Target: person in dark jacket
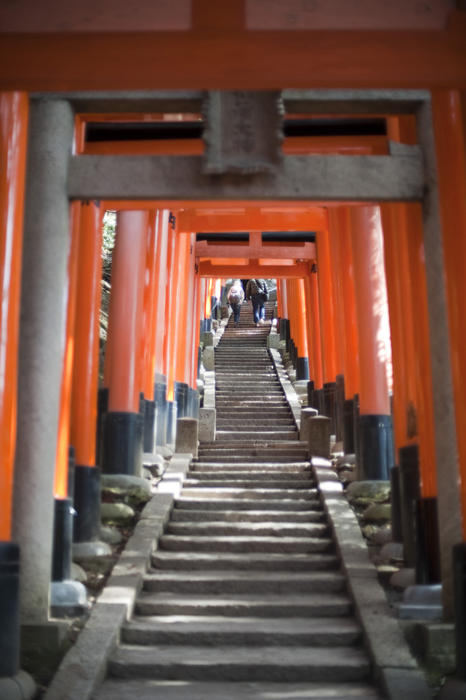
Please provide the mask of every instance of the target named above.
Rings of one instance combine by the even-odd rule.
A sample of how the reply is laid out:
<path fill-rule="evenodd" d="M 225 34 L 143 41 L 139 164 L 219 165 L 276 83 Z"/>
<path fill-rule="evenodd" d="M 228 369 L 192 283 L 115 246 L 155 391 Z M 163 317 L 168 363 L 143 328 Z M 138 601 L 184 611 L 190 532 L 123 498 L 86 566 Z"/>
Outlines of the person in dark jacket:
<path fill-rule="evenodd" d="M 247 284 L 246 289 L 246 299 L 250 299 L 252 304 L 254 321 L 257 326 L 263 325 L 265 321 L 265 302 L 268 298 L 268 290 L 266 282 L 264 279 L 250 279 Z"/>

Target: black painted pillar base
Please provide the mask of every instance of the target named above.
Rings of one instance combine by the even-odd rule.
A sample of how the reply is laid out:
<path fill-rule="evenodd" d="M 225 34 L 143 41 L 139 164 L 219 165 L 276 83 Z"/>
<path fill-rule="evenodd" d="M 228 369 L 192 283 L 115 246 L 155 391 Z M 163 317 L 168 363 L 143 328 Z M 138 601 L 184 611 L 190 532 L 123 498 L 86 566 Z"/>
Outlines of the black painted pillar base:
<path fill-rule="evenodd" d="M 407 567 L 414 567 L 416 563 L 415 518 L 415 504 L 421 497 L 420 486 L 419 453 L 417 444 L 401 447 L 399 451 L 400 487 L 401 515 L 401 519 L 404 557 Z"/>
<path fill-rule="evenodd" d="M 102 435 L 102 426 L 103 416 L 107 413 L 108 409 L 109 390 L 105 387 L 98 388 L 97 401 L 97 412 L 96 435 L 96 463 L 101 464 Z"/>
<path fill-rule="evenodd" d="M 280 338 L 280 340 L 284 340 L 285 338 L 285 331 L 284 320 L 283 318 L 279 318 L 278 323 L 278 331 Z"/>
<path fill-rule="evenodd" d="M 140 413 L 122 412 L 108 412 L 104 417 L 103 423 L 102 448 L 102 472 L 108 474 L 123 474 L 137 476 L 141 476 L 142 470 L 143 436 L 143 418 Z"/>
<path fill-rule="evenodd" d="M 456 656 L 456 676 L 466 682 L 466 541 L 453 546 L 453 576 L 454 598 L 455 624 Z"/>
<path fill-rule="evenodd" d="M 188 409 L 188 385 L 185 383 L 174 381 L 174 399 L 176 403 L 177 407 L 177 418 L 186 417 Z"/>
<path fill-rule="evenodd" d="M 343 450 L 345 454 L 355 454 L 354 428 L 354 399 L 345 399 L 343 407 Z"/>
<path fill-rule="evenodd" d="M 307 357 L 297 357 L 296 372 L 296 380 L 309 380 L 309 361 Z"/>
<path fill-rule="evenodd" d="M 53 542 L 52 565 L 52 581 L 60 581 L 69 580 L 71 571 L 73 518 L 75 512 L 72 506 L 72 501 L 68 498 L 63 499 L 55 498 L 54 503 L 54 521 Z"/>
<path fill-rule="evenodd" d="M 211 296 L 211 319 L 216 320 L 218 319 L 218 300 L 216 296 Z"/>
<path fill-rule="evenodd" d="M 68 453 L 68 470 L 67 493 L 72 502 L 74 501 L 74 491 L 75 469 L 75 450 L 73 446 L 69 444 Z"/>
<path fill-rule="evenodd" d="M 307 386 L 307 405 L 309 408 L 314 407 L 315 396 L 314 398 L 315 385 L 313 380 L 309 380 Z"/>
<path fill-rule="evenodd" d="M 360 448 L 359 429 L 360 404 L 359 399 L 359 394 L 355 394 L 353 398 L 353 429 L 354 449 L 354 453 L 356 457 L 356 465 L 360 464 L 361 460 Z"/>
<path fill-rule="evenodd" d="M 194 389 L 190 389 L 191 393 L 191 407 L 192 405 L 191 417 L 195 418 L 195 419 L 199 420 L 200 398 L 200 394 L 198 390 Z"/>
<path fill-rule="evenodd" d="M 326 415 L 325 412 L 325 401 L 324 390 L 323 388 L 314 391 L 315 401 L 315 407 L 318 411 L 320 415 Z"/>
<path fill-rule="evenodd" d="M 394 463 L 393 446 L 392 417 L 388 415 L 365 415 L 359 415 L 359 444 L 360 460 L 358 463 L 359 478 L 363 480 L 388 480 L 391 468 Z"/>
<path fill-rule="evenodd" d="M 175 401 L 167 401 L 167 417 L 166 444 L 169 445 L 175 445 L 176 433 L 177 406 Z"/>
<path fill-rule="evenodd" d="M 335 407 L 336 393 L 336 382 L 328 382 L 323 384 L 324 402 L 324 408 L 323 415 L 327 416 L 331 420 L 330 429 L 331 434 L 335 435 L 336 431 Z"/>
<path fill-rule="evenodd" d="M 143 446 L 144 452 L 152 453 L 154 451 L 155 443 L 155 402 L 146 398 L 144 406 L 144 417 Z"/>
<path fill-rule="evenodd" d="M 392 541 L 399 543 L 403 542 L 402 531 L 402 512 L 400 486 L 400 471 L 399 466 L 394 465 L 390 471 L 390 489 L 391 511 L 391 529 Z"/>
<path fill-rule="evenodd" d="M 0 678 L 16 676 L 19 670 L 20 636 L 19 601 L 19 578 L 20 550 L 18 545 L 12 542 L 1 541 L 0 546 Z"/>
<path fill-rule="evenodd" d="M 155 428 L 156 432 L 155 439 L 156 446 L 162 447 L 166 445 L 167 419 L 166 378 L 162 376 L 158 380 L 156 379 L 154 390 L 155 410 Z"/>
<path fill-rule="evenodd" d="M 415 522 L 416 554 L 415 571 L 417 584 L 432 584 L 441 583 L 440 556 L 440 551 L 438 525 L 437 500 L 434 496 L 429 498 L 421 498 L 415 502 Z"/>
<path fill-rule="evenodd" d="M 202 362 L 202 350 L 200 344 L 197 349 L 197 370 L 196 377 L 200 379 L 200 374 Z"/>
<path fill-rule="evenodd" d="M 73 524 L 73 542 L 90 542 L 99 540 L 100 536 L 100 507 L 101 499 L 100 476 L 100 471 L 98 467 L 82 465 L 76 465 L 75 470 L 74 501 L 74 508 L 76 512 Z"/>
<path fill-rule="evenodd" d="M 344 413 L 345 391 L 345 387 L 344 376 L 340 374 L 336 376 L 335 389 L 335 431 L 336 441 L 339 442 L 343 440 L 344 428 Z"/>

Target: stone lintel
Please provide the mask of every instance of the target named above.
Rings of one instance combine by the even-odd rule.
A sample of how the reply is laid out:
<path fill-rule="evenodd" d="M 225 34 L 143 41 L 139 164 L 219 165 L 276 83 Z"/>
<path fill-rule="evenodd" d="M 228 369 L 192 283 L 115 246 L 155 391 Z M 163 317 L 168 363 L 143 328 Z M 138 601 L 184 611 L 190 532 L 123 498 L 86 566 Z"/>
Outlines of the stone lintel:
<path fill-rule="evenodd" d="M 234 200 L 347 201 L 421 201 L 423 196 L 424 178 L 422 159 L 418 148 L 413 146 L 410 154 L 379 156 L 366 155 L 354 156 L 330 155 L 286 156 L 273 172 L 245 175 L 229 174 L 214 176 L 203 174 L 203 158 L 199 156 L 167 156 L 91 155 L 71 156 L 69 164 L 68 193 L 71 199 L 97 199 L 182 201 L 188 199 L 211 200 L 223 199 Z"/>

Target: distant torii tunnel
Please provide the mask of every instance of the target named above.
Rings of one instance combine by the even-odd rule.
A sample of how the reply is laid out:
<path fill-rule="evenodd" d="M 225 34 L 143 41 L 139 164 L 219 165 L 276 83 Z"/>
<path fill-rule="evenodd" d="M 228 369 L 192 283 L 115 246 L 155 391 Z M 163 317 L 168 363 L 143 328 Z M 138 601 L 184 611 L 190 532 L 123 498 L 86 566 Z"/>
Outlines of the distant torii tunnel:
<path fill-rule="evenodd" d="M 2 160 L 9 165 L 1 180 L 2 249 L 0 259 L 3 294 L 2 310 L 0 552 L 15 561 L 22 552 L 19 598 L 22 619 L 32 625 L 46 625 L 50 615 L 50 584 L 67 584 L 71 554 L 72 506 L 76 511 L 73 551 L 107 552 L 100 538 L 100 474 L 141 475 L 143 454 L 176 446 L 178 418 L 200 419 L 204 410 L 201 375 L 202 350 L 212 341 L 212 325 L 227 308 L 225 290 L 230 279 L 276 279 L 276 344 L 280 341 L 294 361 L 298 381 L 307 381 L 308 404 L 330 418 L 334 436 L 347 453 L 356 453 L 359 479 L 391 479 L 394 498 L 399 497 L 401 514 L 392 529 L 403 542 L 407 565 L 417 567 L 418 583 L 443 583 L 444 619 L 453 619 L 452 547 L 465 541 L 466 533 L 466 367 L 463 317 L 466 277 L 455 255 L 457 228 L 464 232 L 465 205 L 458 182 L 464 183 L 465 167 L 457 94 L 431 96 L 423 91 L 351 93 L 285 90 L 281 95 L 292 135 L 293 120 L 313 121 L 309 115 L 330 115 L 332 121 L 361 122 L 360 113 L 383 122 L 383 134 L 294 137 L 244 163 L 214 148 L 223 138 L 201 139 L 197 132 L 183 139 L 100 139 L 88 124 L 151 123 L 156 130 L 175 113 L 179 124 L 216 121 L 212 111 L 202 118 L 200 93 L 150 93 L 141 106 L 137 96 L 120 98 L 59 93 L 29 98 L 25 93 L 0 93 Z M 105 349 L 100 344 L 102 218 L 108 210 L 117 212 Z M 17 638 L 17 594 L 0 625 L 7 637 Z M 16 675 L 19 648 L 0 659 L 0 676 Z"/>

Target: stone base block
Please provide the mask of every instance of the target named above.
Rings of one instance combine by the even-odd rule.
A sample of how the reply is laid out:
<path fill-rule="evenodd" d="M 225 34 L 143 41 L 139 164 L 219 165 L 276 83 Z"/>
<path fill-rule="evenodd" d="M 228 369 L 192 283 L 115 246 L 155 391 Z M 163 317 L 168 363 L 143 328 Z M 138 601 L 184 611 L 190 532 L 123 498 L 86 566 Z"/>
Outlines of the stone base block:
<path fill-rule="evenodd" d="M 59 618 L 66 617 L 70 617 L 84 614 L 89 607 L 86 590 L 85 586 L 81 582 L 70 580 L 56 581 L 51 583 L 50 596 L 50 600 L 52 615 Z"/>
<path fill-rule="evenodd" d="M 325 416 L 315 416 L 309 419 L 308 448 L 310 456 L 322 457 L 326 459 L 330 459 L 330 433 L 331 419 Z"/>
<path fill-rule="evenodd" d="M 299 437 L 300 441 L 307 442 L 309 441 L 309 422 L 312 418 L 316 417 L 318 413 L 316 409 L 310 408 L 303 408 L 301 411 L 301 421 L 300 426 Z"/>
<path fill-rule="evenodd" d="M 34 681 L 30 675 L 24 671 L 20 670 L 14 677 L 6 677 L 0 678 L 0 697 L 3 700 L 29 700 L 36 696 L 37 689 Z"/>
<path fill-rule="evenodd" d="M 443 615 L 442 596 L 442 588 L 441 584 L 434 584 L 432 585 L 420 585 L 408 586 L 405 590 L 403 596 L 403 602 L 398 605 L 398 614 L 401 619 L 440 620 L 441 620 Z"/>
<path fill-rule="evenodd" d="M 278 333 L 270 333 L 267 337 L 267 348 L 269 348 L 278 349 L 280 345 L 280 337 Z"/>
<path fill-rule="evenodd" d="M 73 559 L 77 561 L 86 560 L 90 558 L 110 556 L 111 550 L 108 544 L 99 540 L 86 542 L 74 542 L 72 548 L 72 553 Z"/>
<path fill-rule="evenodd" d="M 215 371 L 214 352 L 214 346 L 208 346 L 210 347 L 205 347 L 203 353 L 202 357 L 205 370 L 210 371 Z"/>
<path fill-rule="evenodd" d="M 211 346 L 213 346 L 214 342 L 214 333 L 211 331 L 205 331 L 203 334 L 202 339 L 202 343 L 203 341 L 204 348 Z"/>
<path fill-rule="evenodd" d="M 194 457 L 198 457 L 198 445 L 199 421 L 194 418 L 183 417 L 177 420 L 176 439 L 176 445 L 175 452 L 186 454 L 190 453 Z"/>
<path fill-rule="evenodd" d="M 216 408 L 200 408 L 199 415 L 199 438 L 201 442 L 214 442 L 216 433 Z"/>

